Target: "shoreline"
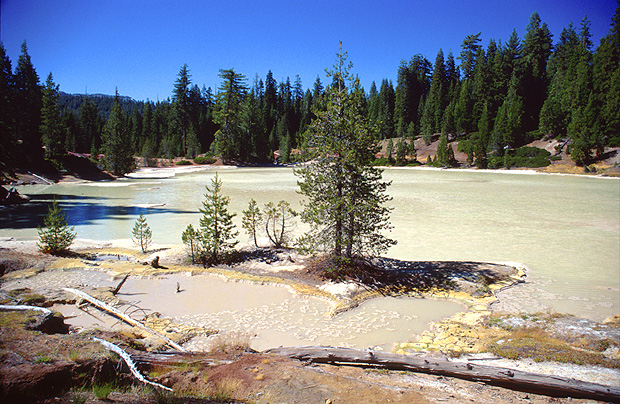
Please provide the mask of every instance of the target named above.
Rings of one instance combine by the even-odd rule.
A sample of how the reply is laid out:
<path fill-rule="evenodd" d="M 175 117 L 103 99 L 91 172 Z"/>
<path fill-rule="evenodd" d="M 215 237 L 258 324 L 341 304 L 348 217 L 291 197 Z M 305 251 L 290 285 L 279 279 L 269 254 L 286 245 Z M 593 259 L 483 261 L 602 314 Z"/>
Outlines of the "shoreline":
<path fill-rule="evenodd" d="M 420 352 L 452 353 L 476 362 L 494 364 L 499 360 L 505 366 L 520 369 L 534 369 L 539 372 L 553 374 L 564 371 L 568 375 L 582 375 L 588 372 L 582 369 L 591 369 L 593 380 L 620 380 L 620 373 L 617 369 L 597 368 L 587 365 L 564 364 L 555 361 L 545 362 L 523 358 L 515 360 L 502 359 L 487 351 L 486 344 L 499 338 L 506 339 L 512 327 L 527 317 L 533 319 L 535 327 L 537 315 L 527 315 L 522 313 L 500 314 L 492 312 L 492 304 L 498 301 L 497 293 L 508 288 L 518 286 L 525 275 L 526 268 L 510 277 L 513 281 L 488 285 L 492 292 L 480 298 L 465 292 L 453 292 L 431 288 L 425 293 L 388 293 L 356 289 L 348 282 L 331 282 L 327 281 L 311 284 L 279 276 L 286 274 L 285 265 L 269 264 L 273 271 L 261 275 L 233 267 L 219 267 L 208 268 L 172 263 L 174 257 L 186 252 L 179 246 L 155 245 L 149 254 L 143 254 L 136 249 L 127 248 L 128 240 L 97 241 L 78 239 L 74 251 L 83 254 L 109 255 L 113 254 L 130 255 L 136 258 L 135 262 L 101 260 L 86 270 L 99 272 L 114 276 L 115 283 L 126 274 L 132 274 L 138 277 L 149 278 L 160 276 L 164 274 L 205 275 L 215 276 L 233 282 L 248 282 L 259 285 L 272 284 L 284 287 L 302 296 L 309 296 L 333 303 L 331 316 L 353 309 L 363 302 L 386 296 L 405 296 L 433 300 L 450 300 L 464 305 L 464 309 L 445 319 L 431 322 L 429 326 L 409 342 L 394 343 L 392 351 L 403 354 L 416 354 Z M 36 262 L 45 264 L 38 268 L 29 267 L 4 276 L 3 280 L 24 277 L 36 277 L 41 271 L 84 270 L 84 257 L 51 257 L 32 250 L 37 244 L 33 241 L 0 241 L 0 256 L 7 247 L 20 254 L 31 254 Z M 173 323 L 167 318 L 160 318 L 150 324 L 154 327 L 161 327 L 162 332 L 169 328 L 191 333 L 197 330 L 191 323 Z M 167 268 L 153 268 L 142 263 L 155 255 L 165 257 L 159 262 Z M 614 342 L 611 355 L 620 361 L 620 354 Z M 496 329 L 496 321 L 507 321 L 505 327 Z M 108 291 L 99 291 L 109 298 L 113 298 Z M 552 319 L 565 317 L 547 314 Z M 571 326 L 582 321 L 575 318 Z M 188 336 L 180 334 L 178 338 L 183 339 Z M 202 344 L 199 336 L 197 347 Z M 187 343 L 194 346 L 190 338 Z M 452 265 L 460 265 L 455 260 Z M 480 265 L 500 265 L 486 263 Z"/>
<path fill-rule="evenodd" d="M 252 260 L 229 266 L 204 267 L 185 264 L 186 253 L 182 245 L 155 245 L 146 255 L 131 247 L 131 239 L 100 241 L 77 239 L 72 249 L 79 256 L 71 257 L 51 257 L 38 252 L 35 240 L 22 241 L 14 240 L 0 240 L 0 256 L 3 248 L 21 254 L 32 256 L 45 264 L 35 269 L 28 268 L 3 275 L 3 280 L 36 277 L 41 271 L 68 270 L 92 270 L 102 272 L 117 280 L 128 274 L 141 278 L 150 278 L 171 274 L 210 275 L 234 282 L 246 282 L 259 285 L 283 286 L 295 295 L 317 298 L 329 304 L 329 310 L 325 315 L 332 318 L 358 307 L 362 304 L 383 297 L 406 297 L 440 301 L 449 301 L 462 304 L 464 308 L 451 317 L 436 322 L 450 321 L 452 317 L 462 318 L 463 314 L 477 313 L 474 317 L 487 316 L 492 312 L 491 305 L 498 301 L 497 292 L 518 285 L 526 276 L 526 268 L 484 262 L 474 263 L 457 261 L 408 263 L 388 258 L 391 266 L 397 263 L 413 268 L 419 265 L 422 279 L 441 274 L 436 282 L 422 286 L 416 285 L 415 269 L 387 270 L 387 277 L 374 285 L 366 285 L 352 281 L 336 282 L 320 278 L 303 270 L 307 258 L 294 254 L 294 263 L 289 262 L 292 253 L 285 252 L 276 263 L 268 263 Z M 83 258 L 87 256 L 110 256 L 114 255 L 130 257 L 130 261 L 100 260 L 91 261 Z M 494 272 L 498 280 L 494 283 L 488 283 L 479 273 Z M 402 283 L 396 290 L 391 282 L 399 282 L 403 276 L 414 276 L 408 285 Z M 154 268 L 146 264 L 156 256 L 160 257 L 160 264 L 165 268 Z M 454 274 L 446 277 L 443 272 Z"/>
<path fill-rule="evenodd" d="M 17 181 L 9 182 L 6 186 L 48 185 L 61 184 L 77 184 L 92 183 L 113 182 L 125 179 L 166 179 L 181 175 L 206 171 L 231 170 L 247 168 L 261 169 L 293 168 L 304 163 L 293 163 L 285 165 L 265 165 L 255 166 L 214 164 L 206 165 L 140 167 L 122 177 L 114 177 L 110 179 L 96 180 L 80 178 L 69 174 L 60 174 L 59 179 L 49 179 L 44 174 L 22 173 L 16 173 Z M 531 168 L 521 168 L 517 167 L 508 169 L 503 168 L 495 169 L 483 169 L 468 167 L 432 167 L 423 165 L 415 166 L 377 166 L 377 168 L 393 170 L 447 171 L 452 172 L 467 172 L 524 175 L 544 175 L 589 178 L 620 179 L 620 173 L 579 173 L 573 172 L 576 166 L 572 166 L 573 171 L 562 169 L 553 172 L 553 165 L 537 169 Z"/>

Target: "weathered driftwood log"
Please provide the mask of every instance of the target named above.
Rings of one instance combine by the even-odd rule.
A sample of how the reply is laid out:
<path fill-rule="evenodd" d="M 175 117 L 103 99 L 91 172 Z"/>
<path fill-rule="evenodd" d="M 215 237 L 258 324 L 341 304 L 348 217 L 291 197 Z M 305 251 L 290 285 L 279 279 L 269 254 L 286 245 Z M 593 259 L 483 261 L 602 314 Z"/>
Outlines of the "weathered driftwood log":
<path fill-rule="evenodd" d="M 52 314 L 52 311 L 46 308 L 36 306 L 22 305 L 0 305 L 0 310 L 15 310 L 26 311 L 30 310 L 39 311 L 45 314 Z"/>
<path fill-rule="evenodd" d="M 129 274 L 127 274 L 120 282 L 117 286 L 112 292 L 113 295 L 119 294 L 118 293 L 123 285 L 125 283 L 129 276 Z"/>
<path fill-rule="evenodd" d="M 222 360 L 209 358 L 207 353 L 197 352 L 157 352 L 159 353 L 131 350 L 129 350 L 130 355 L 137 364 L 152 366 L 169 366 L 174 367 L 186 363 L 197 363 L 209 365 L 216 365 L 229 364 L 233 362 L 232 360 Z"/>
<path fill-rule="evenodd" d="M 179 351 L 186 351 L 183 347 L 176 343 L 166 336 L 150 328 L 138 321 L 122 313 L 106 303 L 95 298 L 82 291 L 71 288 L 62 288 L 66 291 L 72 293 L 85 300 L 104 311 L 107 312 L 131 325 L 142 329 L 153 335 L 158 337 L 165 341 L 167 345 Z"/>
<path fill-rule="evenodd" d="M 165 390 L 172 391 L 172 389 L 166 386 L 150 381 L 143 376 L 137 369 L 134 362 L 129 354 L 122 349 L 116 345 L 104 340 L 94 337 L 92 337 L 93 340 L 98 342 L 107 348 L 117 353 L 126 363 L 128 367 L 131 372 L 138 380 L 142 382 Z"/>
<path fill-rule="evenodd" d="M 558 376 L 537 374 L 510 369 L 460 362 L 454 362 L 443 359 L 378 352 L 373 352 L 350 349 L 314 346 L 315 347 L 293 347 L 272 349 L 266 352 L 315 363 L 322 363 L 382 368 L 392 370 L 402 370 L 453 377 L 485 383 L 531 393 L 562 397 L 583 398 L 615 402 L 620 402 L 620 388 L 601 385 Z"/>

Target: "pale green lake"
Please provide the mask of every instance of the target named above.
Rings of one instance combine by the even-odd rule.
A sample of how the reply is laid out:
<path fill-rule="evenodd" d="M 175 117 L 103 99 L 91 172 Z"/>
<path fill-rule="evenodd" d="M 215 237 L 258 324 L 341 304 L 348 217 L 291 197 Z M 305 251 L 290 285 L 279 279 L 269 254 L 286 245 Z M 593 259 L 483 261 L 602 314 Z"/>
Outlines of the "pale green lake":
<path fill-rule="evenodd" d="M 494 309 L 510 311 L 548 311 L 569 313 L 597 320 L 620 314 L 620 179 L 554 175 L 532 175 L 510 172 L 452 170 L 387 169 L 383 177 L 393 182 L 387 191 L 394 199 L 388 204 L 393 207 L 391 219 L 394 229 L 388 234 L 399 242 L 385 255 L 404 260 L 456 260 L 518 263 L 527 267 L 528 275 L 526 282 L 501 293 L 501 303 Z M 198 225 L 205 186 L 211 183 L 215 169 L 160 178 L 134 178 L 102 183 L 42 185 L 19 187 L 20 192 L 32 197 L 32 203 L 21 207 L 0 208 L 0 237 L 13 237 L 17 239 L 33 239 L 37 237 L 36 226 L 41 223 L 51 199 L 56 196 L 80 238 L 98 240 L 129 239 L 135 219 L 142 213 L 146 215 L 156 244 L 180 244 L 182 232 L 188 224 Z M 230 210 L 239 214 L 234 220 L 240 230 L 240 214 L 252 197 L 262 204 L 269 201 L 288 200 L 295 209 L 301 209 L 301 196 L 297 194 L 297 179 L 290 168 L 225 168 L 217 170 L 223 182 L 223 192 L 231 197 Z M 239 241 L 248 243 L 249 237 L 240 231 Z M 456 306 L 443 315 L 459 310 Z M 298 224 L 299 233 L 304 225 Z"/>

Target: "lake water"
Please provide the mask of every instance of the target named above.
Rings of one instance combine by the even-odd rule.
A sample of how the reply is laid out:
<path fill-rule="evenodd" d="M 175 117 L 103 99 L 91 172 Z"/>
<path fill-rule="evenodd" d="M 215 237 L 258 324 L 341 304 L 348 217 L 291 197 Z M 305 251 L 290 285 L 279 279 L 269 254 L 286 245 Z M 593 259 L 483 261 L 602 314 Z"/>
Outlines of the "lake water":
<path fill-rule="evenodd" d="M 383 177 L 393 182 L 388 192 L 394 199 L 389 203 L 394 209 L 391 217 L 394 228 L 390 234 L 399 244 L 388 251 L 387 256 L 407 260 L 465 260 L 520 263 L 528 268 L 527 283 L 501 293 L 502 303 L 496 308 L 504 310 L 565 312 L 598 320 L 620 313 L 620 180 L 577 176 L 515 174 L 510 172 L 447 170 L 387 169 Z M 0 237 L 11 236 L 20 239 L 37 238 L 36 225 L 41 224 L 51 199 L 56 197 L 81 239 L 130 239 L 132 226 L 140 212 L 146 215 L 156 243 L 181 243 L 181 233 L 189 223 L 198 224 L 205 187 L 216 172 L 208 170 L 162 178 L 135 178 L 106 183 L 41 185 L 20 187 L 19 191 L 30 196 L 33 202 L 27 206 L 0 208 Z M 261 204 L 270 201 L 288 200 L 295 209 L 301 209 L 301 196 L 297 194 L 297 179 L 290 168 L 227 168 L 217 170 L 223 182 L 223 192 L 231 197 L 230 211 L 241 213 L 252 197 Z M 242 231 L 239 238 L 243 242 L 250 241 Z M 234 218 L 240 230 L 240 215 Z"/>

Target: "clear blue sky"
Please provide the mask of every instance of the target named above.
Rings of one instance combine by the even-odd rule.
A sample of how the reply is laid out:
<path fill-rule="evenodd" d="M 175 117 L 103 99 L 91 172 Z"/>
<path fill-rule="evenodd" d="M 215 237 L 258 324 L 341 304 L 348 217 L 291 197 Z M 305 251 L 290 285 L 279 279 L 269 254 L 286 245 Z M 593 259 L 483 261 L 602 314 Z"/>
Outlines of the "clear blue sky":
<path fill-rule="evenodd" d="M 26 40 L 33 63 L 43 83 L 50 71 L 63 92 L 113 94 L 117 87 L 119 93 L 140 100 L 163 100 L 171 96 L 174 82 L 181 66 L 187 62 L 194 83 L 216 89 L 220 83 L 218 70 L 232 68 L 248 77 L 250 86 L 256 75 L 264 79 L 270 69 L 278 82 L 300 75 L 304 88 L 311 87 L 317 75 L 326 83 L 324 70 L 333 64 L 340 39 L 354 66 L 352 72 L 359 75 L 367 91 L 372 81 L 379 83 L 385 77 L 395 82 L 398 63 L 420 53 L 433 62 L 440 47 L 446 55 L 451 50 L 457 57 L 464 37 L 481 31 L 485 48 L 490 38 L 507 40 L 513 29 L 523 38 L 530 14 L 536 10 L 558 40 L 561 31 L 572 21 L 577 27 L 586 13 L 592 24 L 591 29 L 595 45 L 607 34 L 617 4 L 616 0 L 462 0 L 404 1 L 276 0 L 163 1 L 157 0 L 1 0 L 0 37 L 14 66 L 19 56 L 21 43 Z"/>

